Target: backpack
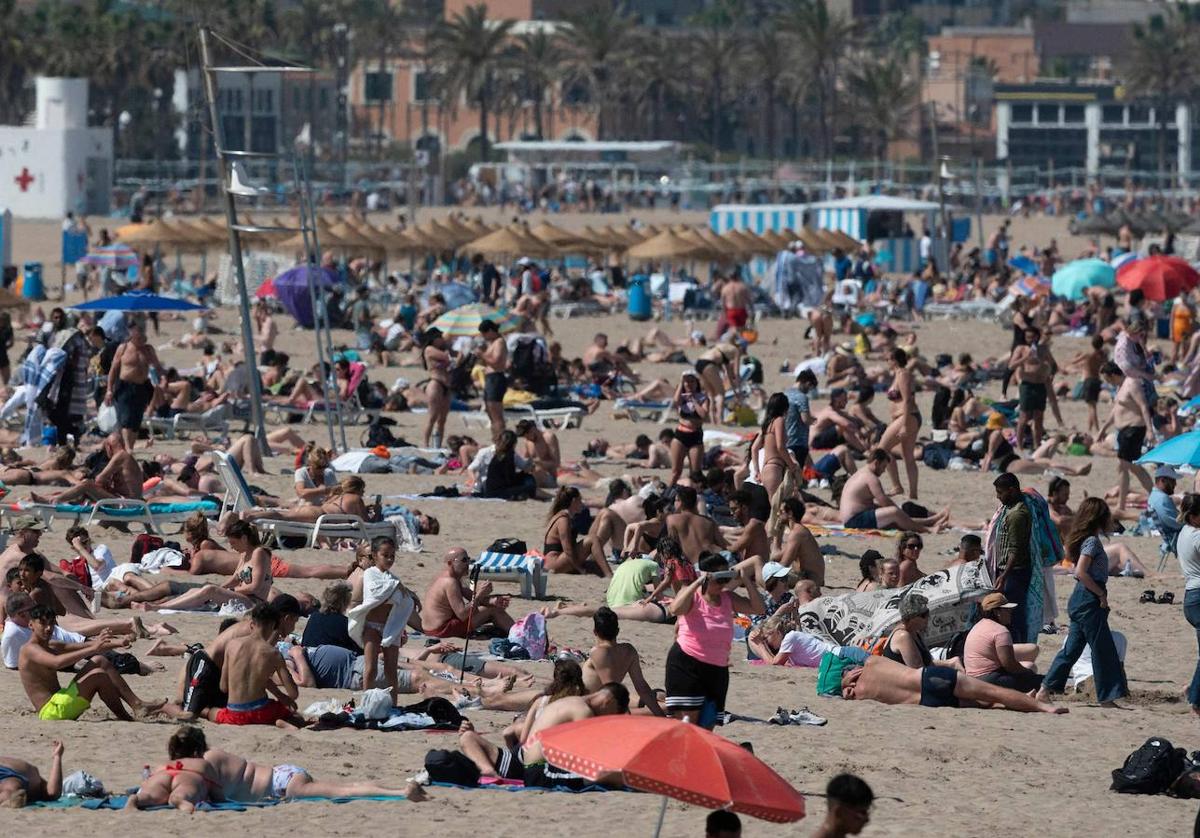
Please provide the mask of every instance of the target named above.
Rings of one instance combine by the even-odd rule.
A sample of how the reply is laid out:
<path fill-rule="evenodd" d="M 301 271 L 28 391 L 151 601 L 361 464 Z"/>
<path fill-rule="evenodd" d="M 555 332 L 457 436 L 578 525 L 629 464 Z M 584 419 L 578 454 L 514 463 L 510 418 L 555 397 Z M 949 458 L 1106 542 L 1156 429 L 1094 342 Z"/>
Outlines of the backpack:
<path fill-rule="evenodd" d="M 510 368 L 514 377 L 522 379 L 528 379 L 534 376 L 538 352 L 538 347 L 535 341 L 529 340 L 523 340 L 518 342 L 512 353 L 510 361 Z"/>
<path fill-rule="evenodd" d="M 395 422 L 385 417 L 378 417 L 369 424 L 364 446 L 368 448 L 374 448 L 379 446 L 390 447 L 395 446 L 398 441 L 387 425 Z"/>
<path fill-rule="evenodd" d="M 136 537 L 131 547 L 131 563 L 140 564 L 142 557 L 147 554 L 164 546 L 164 540 L 157 536 L 146 533 L 144 533 Z"/>
<path fill-rule="evenodd" d="M 1186 769 L 1186 751 L 1181 748 L 1174 748 L 1169 740 L 1159 737 L 1152 737 L 1126 758 L 1122 767 L 1112 771 L 1112 782 L 1109 789 L 1122 793 L 1143 794 L 1164 794 Z"/>
<path fill-rule="evenodd" d="M 471 759 L 461 752 L 437 749 L 427 752 L 424 761 L 424 766 L 431 782 L 446 783 L 454 785 L 472 787 L 478 784 L 480 771 Z"/>
<path fill-rule="evenodd" d="M 947 468 L 951 459 L 955 454 L 954 448 L 938 444 L 927 444 L 924 448 L 922 459 L 924 464 L 935 470 L 941 470 Z"/>
<path fill-rule="evenodd" d="M 526 542 L 522 540 L 511 538 L 500 538 L 493 542 L 487 549 L 489 551 L 504 554 L 509 554 L 524 555 L 529 551 Z"/>

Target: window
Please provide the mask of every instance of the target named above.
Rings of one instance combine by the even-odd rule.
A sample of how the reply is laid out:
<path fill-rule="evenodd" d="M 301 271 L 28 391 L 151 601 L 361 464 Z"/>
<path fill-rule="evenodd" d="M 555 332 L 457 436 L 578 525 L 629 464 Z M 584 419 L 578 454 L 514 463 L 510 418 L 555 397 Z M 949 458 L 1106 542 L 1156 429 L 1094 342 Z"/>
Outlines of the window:
<path fill-rule="evenodd" d="M 1056 104 L 1039 104 L 1037 107 L 1037 120 L 1039 125 L 1052 125 L 1059 124 L 1059 106 Z"/>
<path fill-rule="evenodd" d="M 267 90 L 263 91 L 264 95 L 264 105 L 263 110 L 269 113 L 273 111 L 273 91 Z"/>
<path fill-rule="evenodd" d="M 323 87 L 318 90 L 319 104 L 319 109 L 322 110 L 328 109 L 329 105 L 329 92 L 328 88 Z"/>
<path fill-rule="evenodd" d="M 1081 124 L 1085 122 L 1085 107 L 1081 105 L 1065 105 L 1063 108 L 1063 122 L 1067 124 Z"/>
<path fill-rule="evenodd" d="M 427 71 L 419 70 L 414 70 L 412 75 L 413 93 L 413 101 L 418 102 L 429 101 L 433 99 L 433 74 Z"/>
<path fill-rule="evenodd" d="M 1032 123 L 1033 106 L 1028 104 L 1013 104 L 1011 110 L 1012 117 L 1011 122 L 1026 124 Z"/>
<path fill-rule="evenodd" d="M 1125 117 L 1125 108 L 1121 105 L 1105 105 L 1102 109 L 1102 123 L 1108 125 L 1123 125 Z"/>
<path fill-rule="evenodd" d="M 1129 108 L 1129 124 L 1148 124 L 1152 121 L 1149 107 L 1141 105 L 1131 105 Z"/>
<path fill-rule="evenodd" d="M 364 96 L 366 102 L 390 102 L 392 98 L 392 92 L 393 78 L 391 72 L 367 72 L 364 77 Z"/>

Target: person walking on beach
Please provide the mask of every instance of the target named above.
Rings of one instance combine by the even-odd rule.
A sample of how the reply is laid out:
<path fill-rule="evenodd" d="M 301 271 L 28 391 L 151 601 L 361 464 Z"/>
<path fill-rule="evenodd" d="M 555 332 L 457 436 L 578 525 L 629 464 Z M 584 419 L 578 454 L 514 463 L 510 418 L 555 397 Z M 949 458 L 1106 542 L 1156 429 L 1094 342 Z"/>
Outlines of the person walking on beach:
<path fill-rule="evenodd" d="M 1129 695 L 1125 673 L 1115 645 L 1109 623 L 1110 610 L 1107 598 L 1109 561 L 1100 537 L 1110 532 L 1113 520 L 1111 511 L 1103 498 L 1091 497 L 1082 501 L 1066 545 L 1068 556 L 1075 561 L 1074 574 L 1077 584 L 1068 602 L 1068 611 L 1071 622 L 1067 640 L 1050 665 L 1038 694 L 1038 700 L 1046 700 L 1049 694 L 1063 692 L 1071 668 L 1082 654 L 1085 644 L 1090 648 L 1096 694 L 1102 708 L 1117 708 L 1116 700 Z"/>
<path fill-rule="evenodd" d="M 479 332 L 486 344 L 486 348 L 480 355 L 480 361 L 485 366 L 484 385 L 484 406 L 490 421 L 493 444 L 498 441 L 501 433 L 505 430 L 504 409 L 503 401 L 507 390 L 507 373 L 509 362 L 507 345 L 495 323 L 490 318 L 480 321 Z"/>
<path fill-rule="evenodd" d="M 132 452 L 147 408 L 154 394 L 154 385 L 151 379 L 151 370 L 165 379 L 166 371 L 161 363 L 153 346 L 148 343 L 143 327 L 135 322 L 129 326 L 129 339 L 117 349 L 112 361 L 104 401 L 105 406 L 115 403 L 121 439 L 128 451 Z"/>

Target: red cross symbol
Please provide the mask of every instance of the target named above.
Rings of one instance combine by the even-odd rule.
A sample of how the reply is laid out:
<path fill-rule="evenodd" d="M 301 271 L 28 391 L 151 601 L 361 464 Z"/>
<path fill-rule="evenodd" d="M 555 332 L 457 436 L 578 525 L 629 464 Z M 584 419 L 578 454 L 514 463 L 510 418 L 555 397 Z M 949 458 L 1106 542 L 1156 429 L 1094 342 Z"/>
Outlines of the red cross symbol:
<path fill-rule="evenodd" d="M 35 177 L 30 174 L 27 167 L 23 167 L 20 175 L 14 178 L 14 182 L 18 184 L 22 192 L 27 192 L 30 183 L 34 181 Z"/>

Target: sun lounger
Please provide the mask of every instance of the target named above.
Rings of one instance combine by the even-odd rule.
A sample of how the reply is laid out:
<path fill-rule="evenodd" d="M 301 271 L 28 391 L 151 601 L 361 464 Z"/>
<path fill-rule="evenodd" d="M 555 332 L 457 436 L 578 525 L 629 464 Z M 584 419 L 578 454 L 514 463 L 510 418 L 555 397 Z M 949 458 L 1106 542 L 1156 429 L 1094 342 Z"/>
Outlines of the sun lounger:
<path fill-rule="evenodd" d="M 50 504 L 24 503 L 5 506 L 0 512 L 1 516 L 35 514 L 50 528 L 54 520 L 64 518 L 87 525 L 98 524 L 142 524 L 149 533 L 164 534 L 164 524 L 181 524 L 198 510 L 209 516 L 215 516 L 220 510 L 217 504 L 210 500 L 198 499 L 194 502 L 178 503 L 167 503 L 133 499 L 115 498 L 99 501 L 94 504 Z"/>
<path fill-rule="evenodd" d="M 320 538 L 369 540 L 382 535 L 396 539 L 398 548 L 411 552 L 420 552 L 420 539 L 408 526 L 393 521 L 367 522 L 355 515 L 339 514 L 323 514 L 313 523 L 271 519 L 256 519 L 252 522 L 258 530 L 280 537 L 304 537 L 309 547 L 315 547 Z M 253 496 L 248 483 L 237 464 L 226 452 L 212 452 L 217 464 L 217 471 L 226 487 L 222 510 L 241 512 L 254 508 Z"/>
<path fill-rule="evenodd" d="M 151 438 L 157 430 L 167 439 L 175 439 L 186 433 L 201 433 L 206 440 L 228 437 L 230 409 L 227 405 L 222 404 L 202 413 L 181 413 L 169 418 L 159 417 L 147 417 L 144 421 Z"/>
<path fill-rule="evenodd" d="M 483 551 L 476 560 L 475 565 L 481 568 L 480 576 L 492 580 L 518 582 L 521 586 L 521 597 L 544 599 L 546 595 L 547 577 L 540 555 L 507 554 L 489 551 Z"/>
<path fill-rule="evenodd" d="M 614 411 L 624 411 L 632 421 L 648 420 L 665 423 L 669 416 L 671 408 L 671 401 L 645 401 L 621 398 L 614 401 Z"/>
<path fill-rule="evenodd" d="M 536 409 L 531 406 L 516 406 L 504 409 L 505 423 L 514 423 L 523 419 L 531 419 L 540 429 L 559 429 L 580 427 L 586 411 L 576 407 L 569 407 L 542 409 Z M 460 413 L 465 427 L 470 428 L 487 428 L 490 424 L 490 419 L 485 411 L 468 411 Z"/>

